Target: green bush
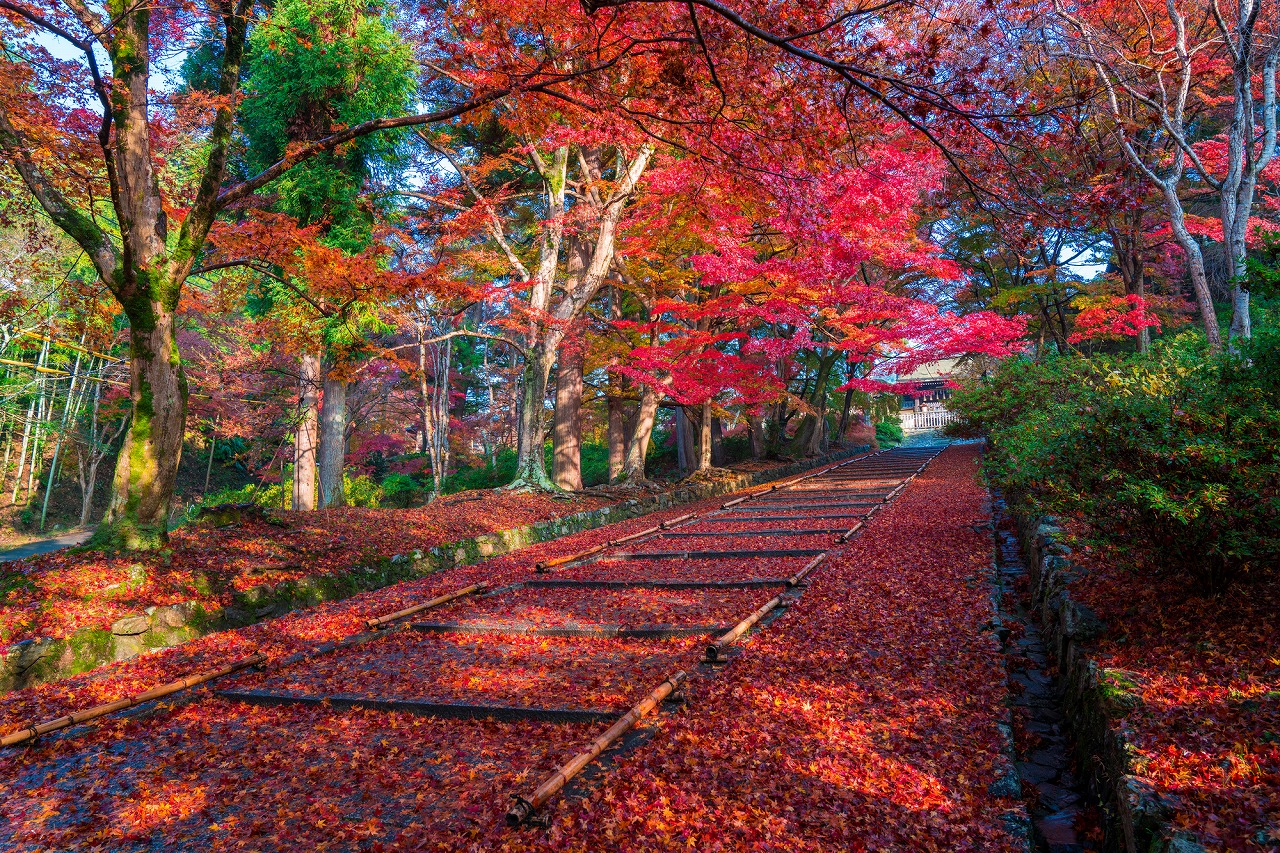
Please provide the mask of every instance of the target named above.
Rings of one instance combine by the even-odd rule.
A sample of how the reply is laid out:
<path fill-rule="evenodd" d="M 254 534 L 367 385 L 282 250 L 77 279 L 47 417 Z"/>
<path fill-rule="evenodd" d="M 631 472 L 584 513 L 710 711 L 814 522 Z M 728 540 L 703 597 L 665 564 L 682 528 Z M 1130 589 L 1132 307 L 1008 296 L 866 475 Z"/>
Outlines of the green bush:
<path fill-rule="evenodd" d="M 384 495 L 383 490 L 369 475 L 360 475 L 354 478 L 344 472 L 344 488 L 347 505 L 354 507 L 371 508 L 376 508 L 380 506 Z"/>
<path fill-rule="evenodd" d="M 226 488 L 205 496 L 199 505 L 210 507 L 231 504 L 256 504 L 265 508 L 281 508 L 282 489 L 280 484 L 261 485 L 250 483 L 237 489 Z M 286 497 L 286 505 L 292 502 Z M 291 482 L 286 483 L 291 490 Z"/>
<path fill-rule="evenodd" d="M 1201 337 L 1191 332 L 1156 343 L 1149 355 L 1063 356 L 1040 361 L 1009 360 L 990 376 L 955 393 L 950 408 L 961 416 L 957 431 L 985 431 L 992 443 L 983 465 L 995 485 L 1029 503 L 1035 512 L 1083 519 L 1096 541 L 1129 556 L 1136 564 L 1189 571 L 1209 590 L 1219 589 L 1241 573 L 1272 567 L 1280 561 L 1280 344 L 1275 333 L 1264 331 L 1239 354 L 1210 355 Z"/>
<path fill-rule="evenodd" d="M 877 442 L 881 448 L 888 448 L 902 444 L 904 439 L 904 432 L 899 420 L 895 418 L 882 420 L 875 424 L 875 430 Z"/>
<path fill-rule="evenodd" d="M 391 473 L 382 479 L 380 486 L 383 496 L 382 505 L 402 508 L 414 504 L 419 498 L 423 490 L 417 481 L 410 475 L 397 473 Z"/>

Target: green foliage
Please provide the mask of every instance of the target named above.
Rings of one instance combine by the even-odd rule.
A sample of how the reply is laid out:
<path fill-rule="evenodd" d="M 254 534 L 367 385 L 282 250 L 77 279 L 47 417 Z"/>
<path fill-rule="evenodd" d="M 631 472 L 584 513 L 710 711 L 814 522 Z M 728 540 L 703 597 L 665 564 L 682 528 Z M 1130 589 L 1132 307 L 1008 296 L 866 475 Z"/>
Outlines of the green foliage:
<path fill-rule="evenodd" d="M 1128 555 L 1139 565 L 1161 566 L 1193 573 L 1206 589 L 1217 589 L 1240 573 L 1260 570 L 1280 562 L 1280 391 L 1280 336 L 1266 329 L 1239 354 L 1210 355 L 1197 332 L 1158 342 L 1148 356 L 1055 357 L 1039 362 L 1011 359 L 988 378 L 959 391 L 950 406 L 963 418 L 959 429 L 986 432 L 993 444 L 983 464 L 996 486 L 1028 500 L 1036 512 L 1085 519 L 1097 541 Z"/>
<path fill-rule="evenodd" d="M 354 507 L 371 508 L 379 507 L 384 497 L 384 491 L 380 485 L 367 475 L 361 475 L 353 478 L 348 474 L 344 472 L 344 488 L 347 504 Z"/>
<path fill-rule="evenodd" d="M 242 504 L 251 503 L 266 508 L 279 508 L 289 503 L 286 495 L 286 503 L 282 505 L 282 486 L 278 484 L 269 484 L 263 485 L 250 483 L 238 488 L 225 488 L 205 496 L 201 502 L 202 506 L 211 507 L 229 504 Z M 285 486 L 291 490 L 291 483 L 286 481 Z"/>
<path fill-rule="evenodd" d="M 414 66 L 411 48 L 397 35 L 375 5 L 364 0 L 278 0 L 267 19 L 256 26 L 250 36 L 246 89 L 249 96 L 241 111 L 241 123 L 247 142 L 246 165 L 255 173 L 278 160 L 291 143 L 310 141 L 377 117 L 404 113 L 413 102 Z M 365 248 L 371 235 L 372 215 L 359 195 L 373 168 L 396 166 L 398 138 L 393 132 L 369 135 L 336 151 L 317 156 L 293 168 L 272 184 L 280 209 L 305 225 L 326 221 L 326 242 L 351 253 Z"/>
<path fill-rule="evenodd" d="M 876 423 L 875 430 L 877 441 L 881 448 L 893 447 L 901 444 L 904 439 L 904 432 L 898 416 L 894 415 Z"/>
<path fill-rule="evenodd" d="M 381 482 L 381 489 L 383 494 L 382 505 L 394 507 L 406 507 L 418 502 L 423 490 L 419 483 L 412 476 L 398 473 L 390 473 Z"/>
<path fill-rule="evenodd" d="M 516 468 L 516 452 L 510 448 L 503 448 L 496 453 L 496 464 L 487 464 L 482 467 L 462 468 L 452 473 L 446 478 L 442 487 L 442 494 L 447 494 L 476 489 L 491 489 L 505 485 L 513 480 Z M 600 485 L 608 482 L 608 449 L 606 444 L 584 443 L 581 448 L 582 475 L 584 486 Z M 545 463 L 549 472 L 552 467 L 553 457 L 552 446 L 549 442 L 545 449 Z"/>

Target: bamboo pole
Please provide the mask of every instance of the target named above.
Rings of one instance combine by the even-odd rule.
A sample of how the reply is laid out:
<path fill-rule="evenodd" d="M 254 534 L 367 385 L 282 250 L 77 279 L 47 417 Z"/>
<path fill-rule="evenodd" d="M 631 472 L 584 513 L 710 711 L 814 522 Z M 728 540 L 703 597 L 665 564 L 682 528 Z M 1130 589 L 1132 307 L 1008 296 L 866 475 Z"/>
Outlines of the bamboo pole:
<path fill-rule="evenodd" d="M 864 521 L 859 521 L 855 524 L 838 538 L 838 542 L 847 542 L 851 536 L 861 529 L 864 525 Z"/>
<path fill-rule="evenodd" d="M 609 541 L 608 545 L 612 547 L 623 544 L 630 541 L 660 532 L 663 528 L 659 525 Z"/>
<path fill-rule="evenodd" d="M 21 486 L 23 471 L 25 467 L 30 434 L 35 411 L 35 399 L 33 396 L 29 403 L 27 415 L 24 424 L 23 435 L 13 491 L 11 498 L 11 504 L 16 505 Z"/>
<path fill-rule="evenodd" d="M 189 676 L 135 695 L 80 711 L 43 723 L 25 728 L 0 738 L 0 746 L 7 747 L 31 740 L 45 734 L 95 719 L 120 710 L 124 710 L 224 676 L 266 661 L 268 656 L 258 651 L 250 656 L 216 670 Z"/>
<path fill-rule="evenodd" d="M 748 631 L 780 604 L 783 599 L 782 595 L 776 596 L 740 622 L 732 629 L 707 647 L 706 652 L 706 661 L 716 663 L 723 661 L 724 650 Z"/>
<path fill-rule="evenodd" d="M 373 618 L 366 621 L 368 629 L 378 629 L 392 622 L 413 614 L 444 604 L 459 598 L 486 590 L 489 584 L 480 582 L 450 593 L 439 596 L 424 603 L 417 605 L 380 617 Z"/>
<path fill-rule="evenodd" d="M 60 429 L 55 442 L 53 455 L 48 474 L 42 506 L 39 529 L 44 531 L 51 494 L 56 482 L 61 452 L 69 425 L 74 426 L 74 420 L 69 420 L 74 412 L 74 418 L 78 418 L 80 403 L 77 382 L 81 361 L 81 355 L 78 351 L 68 389 L 67 397 L 63 410 Z M 92 369 L 92 358 L 88 369 Z M 84 334 L 80 340 L 83 345 Z"/>
<path fill-rule="evenodd" d="M 751 499 L 755 495 L 748 495 L 746 496 L 740 497 L 721 504 L 721 508 L 724 509 L 732 507 L 743 503 Z"/>
<path fill-rule="evenodd" d="M 794 587 L 804 580 L 807 575 L 809 574 L 826 559 L 827 555 L 824 553 L 817 556 L 807 564 L 795 575 L 787 580 L 787 587 Z"/>
<path fill-rule="evenodd" d="M 668 678 L 601 735 L 594 739 L 585 751 L 577 755 L 558 769 L 527 797 L 512 795 L 516 802 L 507 812 L 506 819 L 509 826 L 517 826 L 522 823 L 554 796 L 576 775 L 680 686 L 686 678 L 685 671 L 679 671 Z"/>
<path fill-rule="evenodd" d="M 662 522 L 658 526 L 664 530 L 669 529 L 677 524 L 694 519 L 698 517 L 698 513 L 690 513 Z"/>
<path fill-rule="evenodd" d="M 553 568 L 567 564 L 604 551 L 611 543 L 604 543 L 574 554 L 542 561 L 535 564 L 535 570 L 539 573 L 545 572 Z"/>

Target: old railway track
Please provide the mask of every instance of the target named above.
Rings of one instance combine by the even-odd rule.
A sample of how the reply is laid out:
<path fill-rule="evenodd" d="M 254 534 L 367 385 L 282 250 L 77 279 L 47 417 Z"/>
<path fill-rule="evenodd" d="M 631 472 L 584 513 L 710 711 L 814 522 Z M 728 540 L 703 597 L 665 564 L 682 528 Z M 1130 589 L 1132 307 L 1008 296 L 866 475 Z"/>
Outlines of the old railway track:
<path fill-rule="evenodd" d="M 367 631 L 307 652 L 265 663 L 258 655 L 125 699 L 24 729 L 4 738 L 3 746 L 14 745 L 217 678 L 232 678 L 213 694 L 232 703 L 409 713 L 449 719 L 611 725 L 531 791 L 515 791 L 507 819 L 513 826 L 534 817 L 569 781 L 643 719 L 680 695 L 687 681 L 711 677 L 732 659 L 752 632 L 768 629 L 803 593 L 833 548 L 855 535 L 942 450 L 937 446 L 869 454 L 727 501 L 716 510 L 677 518 L 580 553 L 540 563 L 522 580 L 494 588 L 480 582 L 367 622 Z M 498 674 L 515 672 L 514 689 L 497 690 Z"/>

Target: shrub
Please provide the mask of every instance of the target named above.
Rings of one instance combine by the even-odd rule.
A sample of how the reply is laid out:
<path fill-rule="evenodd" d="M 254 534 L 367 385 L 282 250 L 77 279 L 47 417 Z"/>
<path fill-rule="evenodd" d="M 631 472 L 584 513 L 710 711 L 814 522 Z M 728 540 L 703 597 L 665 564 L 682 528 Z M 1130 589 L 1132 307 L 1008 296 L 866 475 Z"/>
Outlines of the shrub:
<path fill-rule="evenodd" d="M 1280 348 L 1275 333 L 1263 333 L 1238 354 L 1210 355 L 1201 337 L 1192 332 L 1156 343 L 1149 355 L 1073 356 L 1008 361 L 992 375 L 956 392 L 949 406 L 962 417 L 957 430 L 983 430 L 992 441 L 983 465 L 994 484 L 1028 502 L 1033 511 L 1084 519 L 1097 542 L 1130 556 L 1138 565 L 1167 567 L 1191 572 L 1207 590 L 1217 590 L 1241 573 L 1260 570 L 1280 562 Z"/>
<path fill-rule="evenodd" d="M 904 432 L 899 421 L 886 419 L 875 423 L 875 433 L 877 442 L 881 448 L 895 447 L 904 441 Z"/>
<path fill-rule="evenodd" d="M 201 506 L 211 507 L 229 504 L 240 504 L 253 503 L 268 509 L 281 507 L 282 489 L 280 484 L 261 485 L 250 483 L 237 489 L 226 488 L 205 496 L 200 502 Z M 286 505 L 291 502 L 286 495 Z"/>
<path fill-rule="evenodd" d="M 347 504 L 352 507 L 373 508 L 379 507 L 384 496 L 382 488 L 368 475 L 360 475 L 354 478 L 344 472 L 344 488 Z"/>
<path fill-rule="evenodd" d="M 417 500 L 422 490 L 418 482 L 410 475 L 398 473 L 390 473 L 381 481 L 381 490 L 383 494 L 382 505 L 404 508 L 411 505 Z"/>

